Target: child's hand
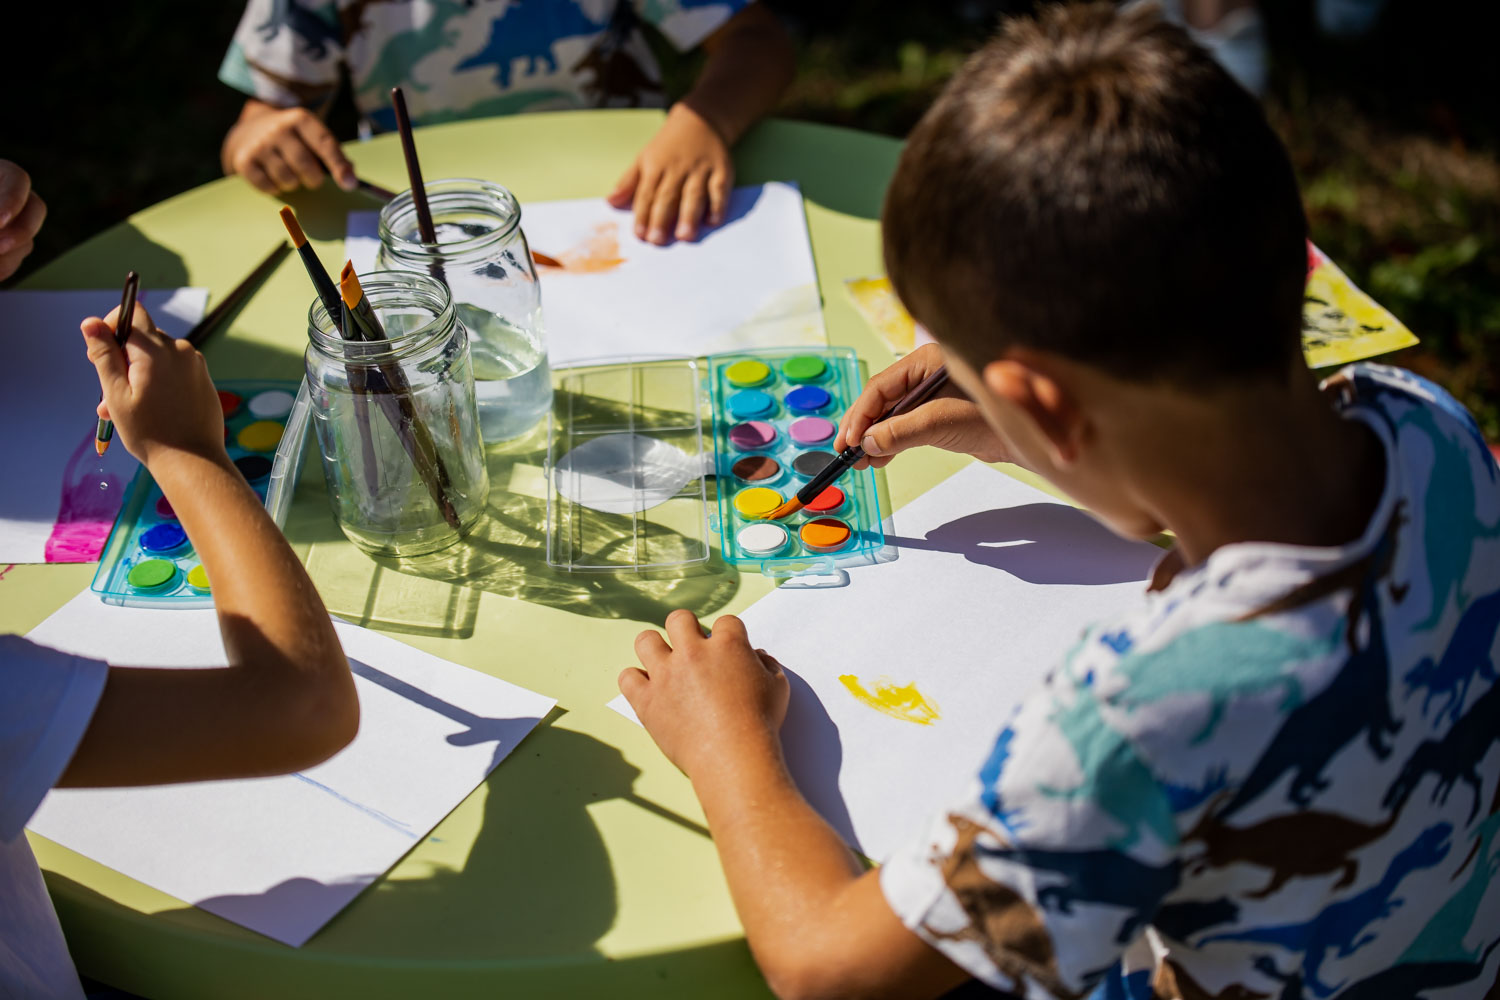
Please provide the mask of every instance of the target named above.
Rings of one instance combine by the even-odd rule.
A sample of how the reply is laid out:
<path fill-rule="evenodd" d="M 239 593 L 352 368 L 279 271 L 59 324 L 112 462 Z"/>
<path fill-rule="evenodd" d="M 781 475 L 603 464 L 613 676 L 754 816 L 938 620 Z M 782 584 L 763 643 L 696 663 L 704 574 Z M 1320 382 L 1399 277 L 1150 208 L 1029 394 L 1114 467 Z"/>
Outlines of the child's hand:
<path fill-rule="evenodd" d="M 644 726 L 667 757 L 692 778 L 699 778 L 710 763 L 731 765 L 744 751 L 780 753 L 778 733 L 787 709 L 790 688 L 779 663 L 763 651 L 751 648 L 743 622 L 731 615 L 714 621 L 712 637 L 705 637 L 694 614 L 679 609 L 667 617 L 665 625 L 670 644 L 655 630 L 644 631 L 636 640 L 635 651 L 644 669 L 629 667 L 619 676 L 619 687 Z"/>
<path fill-rule="evenodd" d="M 649 141 L 606 199 L 616 209 L 633 205 L 636 237 L 662 246 L 671 241 L 674 230 L 677 240 L 694 240 L 698 235 L 700 223 L 716 225 L 723 221 L 735 173 L 728 146 L 716 130 L 686 103 L 680 102 L 672 107 L 660 131 Z"/>
<path fill-rule="evenodd" d="M 32 189 L 30 178 L 26 171 L 11 161 L 0 160 L 0 281 L 14 273 L 33 248 L 33 239 L 41 226 L 46 214 L 46 206 Z"/>
<path fill-rule="evenodd" d="M 866 387 L 842 419 L 833 447 L 836 453 L 852 445 L 862 445 L 868 458 L 855 465 L 856 469 L 885 467 L 897 453 L 923 445 L 971 455 L 985 462 L 1014 461 L 978 409 L 951 380 L 923 404 L 901 416 L 880 422 L 881 414 L 945 362 L 937 344 L 924 345 L 871 378 Z"/>
<path fill-rule="evenodd" d="M 239 119 L 226 136 L 221 153 L 225 172 L 242 174 L 254 187 L 268 194 L 291 191 L 301 187 L 316 189 L 330 173 L 342 190 L 352 190 L 358 185 L 353 165 L 344 155 L 337 139 L 320 118 L 304 108 L 278 108 L 252 100 L 247 102 Z"/>
<path fill-rule="evenodd" d="M 187 342 L 174 340 L 158 330 L 144 308 L 137 304 L 132 317 L 132 332 L 123 351 L 116 345 L 114 337 L 119 308 L 103 319 L 89 317 L 81 325 L 89 357 L 96 367 L 105 399 L 98 406 L 99 417 L 112 419 L 127 450 L 148 467 L 169 452 L 180 451 L 226 461 L 222 409 L 202 355 Z"/>

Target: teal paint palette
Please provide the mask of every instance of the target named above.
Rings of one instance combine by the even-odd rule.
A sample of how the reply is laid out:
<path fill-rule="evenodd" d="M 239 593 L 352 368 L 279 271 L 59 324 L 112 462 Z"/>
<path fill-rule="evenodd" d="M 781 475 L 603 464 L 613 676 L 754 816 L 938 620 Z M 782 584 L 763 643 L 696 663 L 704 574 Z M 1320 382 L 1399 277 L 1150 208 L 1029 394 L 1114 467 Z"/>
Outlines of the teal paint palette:
<path fill-rule="evenodd" d="M 171 608 L 205 608 L 213 605 L 211 583 L 171 505 L 146 468 L 141 467 L 131 481 L 115 523 L 101 553 L 99 566 L 90 588 L 106 603 L 134 607 Z M 283 523 L 300 467 L 307 435 L 306 406 L 297 406 L 299 382 L 280 380 L 228 380 L 217 384 L 226 427 L 226 446 L 232 462 L 263 501 L 278 527 Z"/>
<path fill-rule="evenodd" d="M 835 575 L 844 565 L 872 561 L 885 542 L 874 472 L 850 472 L 800 513 L 771 523 L 762 519 L 834 459 L 832 446 L 839 418 L 862 390 L 859 364 L 852 348 L 794 347 L 719 354 L 704 358 L 630 362 L 573 368 L 558 373 L 554 408 L 548 423 L 546 538 L 548 566 L 568 572 L 597 571 L 684 575 L 712 558 L 711 535 L 718 533 L 723 562 L 778 578 Z"/>
<path fill-rule="evenodd" d="M 863 389 L 855 351 L 840 347 L 797 347 L 715 355 L 706 359 L 718 508 L 709 525 L 719 534 L 723 561 L 777 578 L 834 573 L 841 564 L 871 561 L 886 542 L 874 471 L 847 471 L 837 483 L 795 515 L 772 522 L 762 517 L 789 499 L 836 456 L 832 448 L 839 420 Z"/>

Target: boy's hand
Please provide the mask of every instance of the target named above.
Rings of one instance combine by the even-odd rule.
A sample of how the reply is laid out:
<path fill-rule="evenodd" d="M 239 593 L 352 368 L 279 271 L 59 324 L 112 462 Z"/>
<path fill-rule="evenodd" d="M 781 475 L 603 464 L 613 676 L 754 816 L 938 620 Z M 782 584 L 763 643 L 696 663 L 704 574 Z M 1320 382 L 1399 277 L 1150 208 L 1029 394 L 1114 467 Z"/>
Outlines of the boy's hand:
<path fill-rule="evenodd" d="M 292 191 L 300 187 L 317 188 L 329 173 L 345 191 L 356 189 L 357 181 L 353 165 L 344 155 L 337 139 L 321 119 L 304 108 L 278 108 L 252 99 L 247 101 L 239 119 L 225 138 L 221 154 L 222 163 L 226 173 L 238 173 L 260 190 L 269 194 Z"/>
<path fill-rule="evenodd" d="M 692 240 L 698 236 L 700 224 L 716 225 L 723 221 L 735 173 L 727 144 L 707 120 L 681 101 L 672 108 L 659 132 L 649 141 L 606 199 L 616 209 L 633 205 L 636 237 L 663 246 L 673 239 Z"/>
<path fill-rule="evenodd" d="M 833 446 L 836 453 L 851 445 L 862 445 L 868 458 L 853 466 L 857 469 L 885 467 L 897 453 L 919 446 L 931 446 L 950 451 L 969 454 L 985 462 L 1014 461 L 974 403 L 951 380 L 923 404 L 901 416 L 880 422 L 881 414 L 945 362 L 939 347 L 930 343 L 919 348 L 871 378 L 858 398 L 842 418 Z"/>
<path fill-rule="evenodd" d="M 751 648 L 743 622 L 731 615 L 715 620 L 712 635 L 706 638 L 695 616 L 687 610 L 676 610 L 665 621 L 668 640 L 655 630 L 644 631 L 635 641 L 635 651 L 644 669 L 629 667 L 619 676 L 619 687 L 643 725 L 667 757 L 692 778 L 700 778 L 711 763 L 730 764 L 745 752 L 780 752 L 778 732 L 787 710 L 790 687 L 779 663 L 763 651 Z"/>
<path fill-rule="evenodd" d="M 170 452 L 186 452 L 226 462 L 222 409 L 202 355 L 186 341 L 173 340 L 157 328 L 145 309 L 137 305 L 132 316 L 132 333 L 123 351 L 114 343 L 118 307 L 102 320 L 91 316 L 81 324 L 89 358 L 96 367 L 105 399 L 98 406 L 99 417 L 112 419 L 127 450 L 148 467 Z"/>
<path fill-rule="evenodd" d="M 33 240 L 41 226 L 47 211 L 44 203 L 31 188 L 31 180 L 26 171 L 11 161 L 0 159 L 0 280 L 4 280 L 14 273 L 33 248 Z"/>

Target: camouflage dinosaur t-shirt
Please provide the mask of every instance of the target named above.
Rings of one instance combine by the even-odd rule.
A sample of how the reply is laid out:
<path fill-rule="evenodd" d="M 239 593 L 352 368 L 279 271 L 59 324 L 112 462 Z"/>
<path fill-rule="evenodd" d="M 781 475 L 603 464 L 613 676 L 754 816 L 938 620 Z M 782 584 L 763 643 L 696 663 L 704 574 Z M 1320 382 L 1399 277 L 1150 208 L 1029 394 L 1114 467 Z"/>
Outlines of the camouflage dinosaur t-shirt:
<path fill-rule="evenodd" d="M 218 74 L 223 82 L 272 105 L 318 108 L 333 96 L 346 69 L 357 108 L 379 129 L 394 129 L 388 91 L 401 84 L 414 121 L 420 124 L 519 112 L 619 106 L 659 106 L 663 103 L 658 66 L 637 26 L 642 20 L 655 26 L 674 45 L 686 51 L 702 42 L 751 0 L 250 0 Z"/>
<path fill-rule="evenodd" d="M 1400 369 L 1356 364 L 1329 381 L 1346 417 L 1365 421 L 1386 445 L 1387 482 L 1376 513 L 1359 541 L 1337 549 L 1249 543 L 1226 546 L 1149 594 L 1141 612 L 1090 629 L 1043 688 L 1020 706 L 980 769 L 969 800 L 955 805 L 881 871 L 882 890 L 901 920 L 959 965 L 993 986 L 1029 997 L 1295 998 L 1477 1000 L 1492 989 L 1500 963 L 1500 541 L 1500 474 L 1471 417 L 1441 389 Z"/>

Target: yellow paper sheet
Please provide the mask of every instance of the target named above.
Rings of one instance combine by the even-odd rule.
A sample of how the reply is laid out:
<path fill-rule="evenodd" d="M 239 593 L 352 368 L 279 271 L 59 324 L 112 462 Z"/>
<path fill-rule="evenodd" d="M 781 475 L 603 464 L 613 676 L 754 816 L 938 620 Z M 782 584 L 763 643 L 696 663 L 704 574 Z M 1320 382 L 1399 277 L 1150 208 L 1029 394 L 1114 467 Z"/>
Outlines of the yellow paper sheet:
<path fill-rule="evenodd" d="M 1303 350 L 1310 369 L 1346 364 L 1418 344 L 1418 339 L 1409 329 L 1352 282 L 1323 252 L 1308 242 L 1308 271 L 1303 310 Z"/>
<path fill-rule="evenodd" d="M 1308 270 L 1303 317 L 1303 350 L 1310 369 L 1346 364 L 1418 344 L 1418 339 L 1409 329 L 1352 282 L 1322 251 L 1308 242 Z M 845 285 L 856 309 L 898 357 L 912 351 L 918 338 L 916 324 L 897 299 L 886 277 L 846 278 Z"/>

